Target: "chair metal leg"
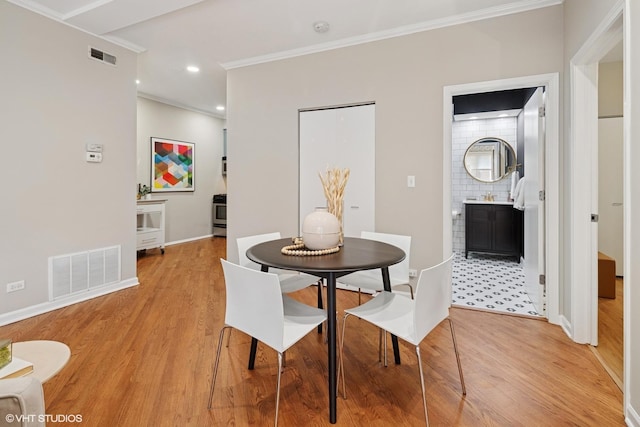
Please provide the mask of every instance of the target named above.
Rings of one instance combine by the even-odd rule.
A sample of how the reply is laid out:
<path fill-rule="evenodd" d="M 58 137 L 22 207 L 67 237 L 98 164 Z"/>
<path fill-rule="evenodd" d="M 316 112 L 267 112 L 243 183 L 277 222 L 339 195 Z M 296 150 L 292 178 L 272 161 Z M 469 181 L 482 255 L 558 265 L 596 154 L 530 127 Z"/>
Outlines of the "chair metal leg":
<path fill-rule="evenodd" d="M 317 282 L 318 290 L 318 301 L 319 303 L 318 308 L 325 308 L 324 300 L 325 302 L 329 296 L 323 294 L 325 279 L 321 279 Z M 326 345 L 328 342 L 328 335 L 327 330 L 328 326 L 326 321 L 324 321 L 325 326 L 323 329 L 321 325 L 318 326 L 318 333 L 323 332 L 323 340 Z"/>
<path fill-rule="evenodd" d="M 211 409 L 212 405 L 212 399 L 218 371 L 219 362 L 221 351 L 222 344 L 224 337 L 224 333 L 226 329 L 231 327 L 224 325 L 220 332 L 219 339 L 214 367 L 212 382 L 210 392 L 208 405 L 208 409 Z"/>
<path fill-rule="evenodd" d="M 384 366 L 386 367 L 388 366 L 387 353 L 387 346 L 386 331 L 382 330 L 380 331 L 383 333 L 384 341 L 383 339 L 384 357 Z"/>
<path fill-rule="evenodd" d="M 420 378 L 421 386 L 422 390 L 423 402 L 425 418 L 426 422 L 426 426 L 429 427 L 429 422 L 427 409 L 426 396 L 426 391 L 424 382 L 423 369 L 420 352 L 420 350 L 419 346 L 416 346 L 416 350 L 418 362 Z"/>
<path fill-rule="evenodd" d="M 338 376 L 336 384 L 337 390 L 338 392 L 339 390 L 340 376 L 342 376 L 343 390 L 343 397 L 345 400 L 347 399 L 346 394 L 346 385 L 344 371 L 344 358 L 343 354 L 344 338 L 345 332 L 346 320 L 349 315 L 348 313 L 345 313 L 343 320 L 342 336 L 339 344 L 340 354 L 338 362 Z"/>
<path fill-rule="evenodd" d="M 323 309 L 324 309 L 324 305 L 322 293 L 323 284 L 323 280 L 319 279 L 316 284 L 318 288 L 317 295 L 317 304 L 318 308 Z M 318 332 L 319 333 L 323 333 L 323 328 L 321 323 L 317 328 Z"/>
<path fill-rule="evenodd" d="M 278 366 L 277 387 L 276 397 L 275 416 L 275 427 L 277 427 L 278 423 L 279 398 L 280 394 L 280 386 L 281 378 L 283 355 L 280 353 L 278 353 Z"/>
<path fill-rule="evenodd" d="M 462 394 L 466 396 L 466 388 L 463 376 L 463 374 L 457 345 L 457 341 L 455 335 L 453 322 L 451 318 L 447 318 L 449 322 L 452 339 L 456 358 L 462 389 Z"/>

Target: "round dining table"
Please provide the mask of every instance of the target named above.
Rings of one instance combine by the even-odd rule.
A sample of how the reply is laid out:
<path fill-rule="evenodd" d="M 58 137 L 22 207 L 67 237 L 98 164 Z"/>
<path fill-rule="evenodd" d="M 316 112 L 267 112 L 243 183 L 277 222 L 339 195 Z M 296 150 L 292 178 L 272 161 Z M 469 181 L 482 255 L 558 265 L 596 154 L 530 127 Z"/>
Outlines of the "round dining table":
<path fill-rule="evenodd" d="M 282 254 L 281 249 L 292 244 L 292 238 L 287 238 L 260 243 L 248 249 L 246 253 L 247 257 L 254 262 L 261 265 L 262 271 L 266 271 L 270 268 L 276 268 L 306 273 L 325 279 L 327 286 L 327 313 L 336 313 L 336 282 L 339 277 L 358 271 L 376 269 L 381 269 L 381 280 L 386 291 L 391 291 L 388 267 L 404 260 L 406 255 L 403 250 L 397 247 L 383 242 L 345 236 L 343 244 L 338 252 L 322 255 L 297 256 Z M 337 417 L 337 346 L 336 317 L 332 315 L 327 315 L 329 410 L 329 422 L 335 425 Z M 252 339 L 251 350 L 249 362 L 249 369 L 253 369 L 257 344 L 257 339 Z M 395 361 L 398 365 L 400 361 L 397 337 L 392 336 Z"/>

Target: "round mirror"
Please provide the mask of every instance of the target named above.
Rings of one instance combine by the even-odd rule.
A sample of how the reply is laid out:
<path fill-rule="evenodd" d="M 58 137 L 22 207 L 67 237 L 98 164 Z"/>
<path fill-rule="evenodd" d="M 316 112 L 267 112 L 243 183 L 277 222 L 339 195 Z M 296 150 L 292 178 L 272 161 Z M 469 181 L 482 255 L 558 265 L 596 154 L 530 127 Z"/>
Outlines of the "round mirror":
<path fill-rule="evenodd" d="M 482 182 L 496 182 L 502 179 L 511 173 L 516 168 L 516 155 L 514 149 L 505 141 L 499 138 L 493 137 L 486 137 L 478 140 L 471 144 L 466 151 L 464 157 L 464 166 L 468 174 L 475 179 Z"/>

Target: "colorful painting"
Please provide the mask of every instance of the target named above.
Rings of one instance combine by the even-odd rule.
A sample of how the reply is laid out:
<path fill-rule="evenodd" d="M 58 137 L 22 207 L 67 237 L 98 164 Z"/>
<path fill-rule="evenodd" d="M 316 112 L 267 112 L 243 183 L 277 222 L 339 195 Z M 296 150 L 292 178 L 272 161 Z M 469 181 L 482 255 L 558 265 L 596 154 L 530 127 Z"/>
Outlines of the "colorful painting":
<path fill-rule="evenodd" d="M 195 168 L 194 157 L 194 144 L 180 141 L 151 137 L 151 156 L 152 160 L 151 169 L 151 192 L 171 192 L 194 191 L 194 172 Z"/>

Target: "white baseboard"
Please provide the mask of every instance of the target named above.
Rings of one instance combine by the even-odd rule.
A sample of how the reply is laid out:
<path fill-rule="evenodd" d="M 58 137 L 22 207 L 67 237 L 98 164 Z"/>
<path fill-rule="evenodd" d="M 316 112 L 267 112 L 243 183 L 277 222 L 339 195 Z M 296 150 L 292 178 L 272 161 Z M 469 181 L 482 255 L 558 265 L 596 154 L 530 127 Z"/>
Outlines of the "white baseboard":
<path fill-rule="evenodd" d="M 136 277 L 130 279 L 84 292 L 67 297 L 59 300 L 49 301 L 0 315 L 0 326 L 2 326 L 32 317 L 78 303 L 121 290 L 138 285 L 139 283 L 138 278 Z"/>
<path fill-rule="evenodd" d="M 567 336 L 573 340 L 573 332 L 572 325 L 568 319 L 563 315 L 560 315 L 560 325 L 561 327 L 567 335 Z"/>
<path fill-rule="evenodd" d="M 185 239 L 170 242 L 166 242 L 164 246 L 169 246 L 184 243 L 190 242 L 198 240 L 210 238 L 214 237 L 213 233 L 208 235 L 202 236 Z"/>
<path fill-rule="evenodd" d="M 640 427 L 640 416 L 636 410 L 631 406 L 630 405 L 626 407 L 625 421 L 626 425 L 632 427 Z"/>

